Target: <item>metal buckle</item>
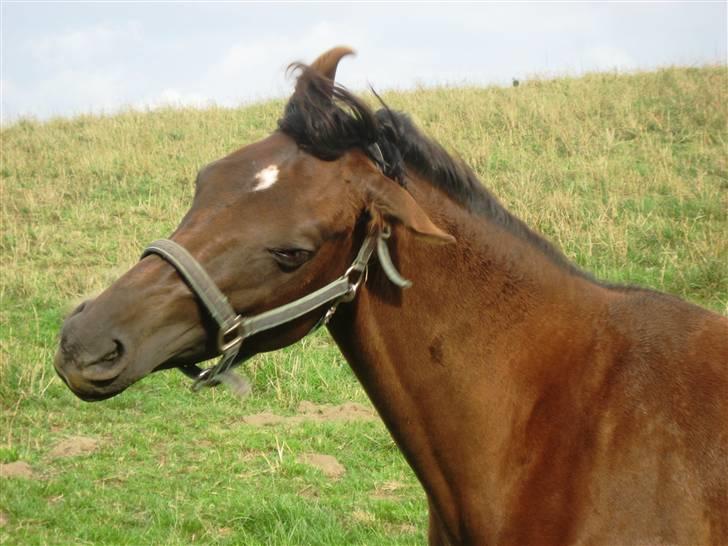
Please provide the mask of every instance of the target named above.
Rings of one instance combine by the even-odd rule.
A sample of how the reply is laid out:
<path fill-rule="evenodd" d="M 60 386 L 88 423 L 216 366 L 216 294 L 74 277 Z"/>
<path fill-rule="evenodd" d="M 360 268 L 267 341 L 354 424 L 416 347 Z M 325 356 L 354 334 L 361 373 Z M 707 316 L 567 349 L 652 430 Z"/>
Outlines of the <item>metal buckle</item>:
<path fill-rule="evenodd" d="M 215 368 L 215 366 L 209 368 L 205 369 L 195 378 L 193 383 L 191 387 L 192 392 L 198 392 L 202 387 L 209 386 L 214 386 L 211 384 L 215 377 L 210 377 L 210 376 Z"/>
<path fill-rule="evenodd" d="M 352 301 L 356 295 L 361 284 L 366 282 L 368 275 L 368 266 L 364 265 L 363 269 L 352 265 L 345 273 L 344 275 L 349 281 L 349 291 L 342 296 L 339 301 L 347 303 Z M 358 276 L 356 280 L 352 281 L 350 277 L 355 272 Z"/>
<path fill-rule="evenodd" d="M 242 316 L 236 316 L 232 325 L 228 328 L 224 330 L 222 328 L 218 331 L 217 342 L 218 350 L 223 354 L 242 342 L 245 336 L 242 326 Z M 233 333 L 236 334 L 234 338 L 228 341 L 225 340 Z"/>

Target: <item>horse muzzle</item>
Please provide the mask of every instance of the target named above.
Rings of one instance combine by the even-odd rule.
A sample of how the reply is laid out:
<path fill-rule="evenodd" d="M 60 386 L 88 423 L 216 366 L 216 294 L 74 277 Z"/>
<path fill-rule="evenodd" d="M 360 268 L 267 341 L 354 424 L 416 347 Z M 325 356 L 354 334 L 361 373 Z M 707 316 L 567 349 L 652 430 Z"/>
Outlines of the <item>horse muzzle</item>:
<path fill-rule="evenodd" d="M 62 328 L 60 343 L 54 359 L 54 366 L 58 374 L 72 391 L 80 398 L 86 401 L 103 400 L 121 392 L 128 385 L 122 385 L 120 378 L 126 367 L 126 353 L 124 344 L 119 339 L 107 334 L 96 324 L 91 324 L 82 316 L 87 303 L 83 302 L 66 320 Z"/>

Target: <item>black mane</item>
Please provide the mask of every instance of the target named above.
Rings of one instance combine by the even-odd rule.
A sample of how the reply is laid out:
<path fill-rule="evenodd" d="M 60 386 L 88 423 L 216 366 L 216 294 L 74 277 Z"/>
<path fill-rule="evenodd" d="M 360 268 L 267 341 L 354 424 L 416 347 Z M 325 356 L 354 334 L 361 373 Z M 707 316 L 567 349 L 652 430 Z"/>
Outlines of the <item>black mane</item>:
<path fill-rule="evenodd" d="M 383 108 L 375 112 L 364 102 L 347 90 L 303 64 L 297 63 L 291 67 L 300 71 L 296 91 L 290 99 L 278 124 L 280 130 L 294 139 L 300 148 L 323 160 L 335 160 L 350 149 L 359 148 L 379 163 L 370 150 L 373 144 L 379 145 L 384 161 L 383 170 L 385 175 L 405 186 L 408 169 L 412 169 L 423 178 L 445 192 L 456 202 L 472 213 L 489 219 L 536 246 L 557 264 L 574 273 L 588 276 L 574 265 L 554 246 L 509 212 L 483 185 L 469 166 L 462 161 L 454 158 L 439 144 L 423 134 L 406 114 L 390 110 L 381 98 L 375 93 Z"/>

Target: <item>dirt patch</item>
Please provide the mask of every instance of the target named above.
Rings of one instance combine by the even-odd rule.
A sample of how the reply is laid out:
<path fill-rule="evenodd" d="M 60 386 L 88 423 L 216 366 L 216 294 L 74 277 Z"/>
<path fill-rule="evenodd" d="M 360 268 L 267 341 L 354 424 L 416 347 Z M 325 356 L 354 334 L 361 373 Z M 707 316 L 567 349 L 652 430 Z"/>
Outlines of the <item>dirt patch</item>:
<path fill-rule="evenodd" d="M 97 439 L 83 436 L 75 436 L 59 441 L 48 454 L 54 458 L 60 458 L 71 457 L 89 454 L 98 450 L 99 446 L 99 442 Z"/>
<path fill-rule="evenodd" d="M 34 474 L 32 469 L 28 463 L 20 461 L 10 463 L 0 464 L 0 478 L 23 478 L 30 479 L 34 477 Z"/>
<path fill-rule="evenodd" d="M 345 403 L 338 405 L 331 405 L 327 404 L 319 405 L 309 401 L 302 401 L 297 408 L 298 413 L 306 419 L 316 421 L 353 421 L 358 420 L 365 421 L 378 420 L 378 416 L 374 409 L 357 403 L 351 402 Z"/>
<path fill-rule="evenodd" d="M 245 416 L 242 418 L 243 422 L 250 425 L 259 427 L 276 425 L 286 423 L 296 418 L 296 416 L 292 417 L 285 417 L 266 411 L 265 411 L 254 415 Z"/>
<path fill-rule="evenodd" d="M 399 494 L 405 486 L 401 482 L 393 481 L 389 481 L 381 484 L 376 487 L 374 492 L 369 496 L 376 500 L 381 500 L 396 501 L 401 500 L 402 496 Z"/>
<path fill-rule="evenodd" d="M 297 408 L 297 415 L 288 417 L 275 414 L 267 411 L 243 417 L 243 422 L 253 426 L 296 425 L 305 422 L 338 422 L 361 421 L 371 421 L 378 420 L 378 416 L 373 409 L 358 403 L 351 402 L 338 405 L 325 404 L 321 405 L 308 401 L 302 401 Z"/>
<path fill-rule="evenodd" d="M 305 453 L 298 456 L 296 460 L 297 462 L 311 466 L 320 470 L 328 477 L 334 479 L 338 479 L 345 474 L 346 470 L 344 466 L 334 457 L 330 455 L 315 453 Z"/>
<path fill-rule="evenodd" d="M 8 524 L 9 520 L 9 519 L 6 513 L 0 512 L 0 528 L 3 527 Z"/>

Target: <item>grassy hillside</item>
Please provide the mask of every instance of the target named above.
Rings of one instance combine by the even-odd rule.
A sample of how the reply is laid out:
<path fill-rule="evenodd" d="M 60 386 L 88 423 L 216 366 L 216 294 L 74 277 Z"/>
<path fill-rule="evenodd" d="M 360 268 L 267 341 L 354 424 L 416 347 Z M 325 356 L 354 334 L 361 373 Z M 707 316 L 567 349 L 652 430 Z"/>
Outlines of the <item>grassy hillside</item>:
<path fill-rule="evenodd" d="M 146 379 L 119 397 L 94 406 L 77 401 L 51 371 L 57 332 L 66 311 L 83 297 L 103 288 L 135 262 L 146 243 L 170 233 L 190 204 L 195 173 L 200 166 L 273 131 L 283 103 L 275 102 L 234 110 L 132 112 L 104 118 L 86 117 L 42 123 L 24 121 L 2 130 L 2 206 L 0 344 L 0 463 L 27 463 L 30 477 L 0 477 L 0 543 L 49 544 L 87 543 L 422 544 L 425 534 L 427 506 L 418 485 L 381 424 L 375 420 L 337 421 L 324 419 L 256 427 L 241 418 L 267 410 L 289 417 L 305 411 L 300 402 L 368 404 L 354 377 L 324 332 L 288 349 L 256 358 L 249 367 L 255 393 L 243 402 L 221 389 L 192 395 L 185 380 L 173 372 Z M 596 74 L 581 78 L 526 82 L 517 88 L 438 89 L 384 94 L 391 107 L 409 112 L 423 129 L 469 163 L 509 209 L 555 241 L 574 261 L 602 278 L 654 287 L 724 313 L 728 310 L 728 71 L 723 67 L 667 70 L 633 75 Z M 346 470 L 341 477 L 329 477 L 300 458 L 306 452 L 333 455 Z"/>

